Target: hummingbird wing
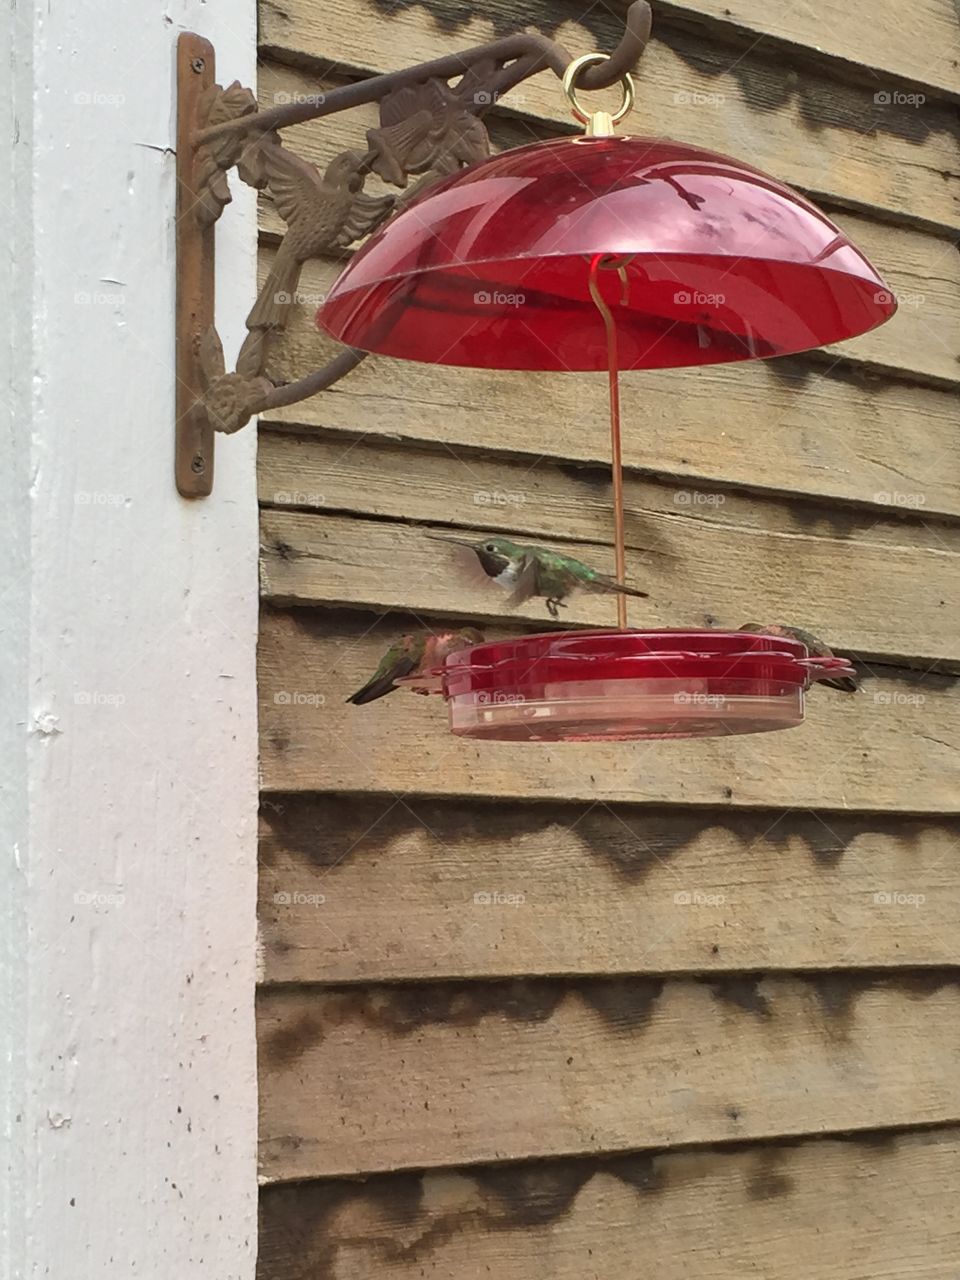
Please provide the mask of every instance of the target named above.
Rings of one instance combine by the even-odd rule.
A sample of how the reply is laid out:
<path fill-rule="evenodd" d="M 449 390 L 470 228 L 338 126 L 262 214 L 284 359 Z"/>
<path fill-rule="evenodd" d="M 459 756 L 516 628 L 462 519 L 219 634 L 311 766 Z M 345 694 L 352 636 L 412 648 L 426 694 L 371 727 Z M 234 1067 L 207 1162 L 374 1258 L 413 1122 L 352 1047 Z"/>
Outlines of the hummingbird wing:
<path fill-rule="evenodd" d="M 264 160 L 266 183 L 280 216 L 288 225 L 295 219 L 296 215 L 312 208 L 323 195 L 322 178 L 316 166 L 292 154 L 277 141 L 261 143 L 261 152 Z"/>
<path fill-rule="evenodd" d="M 508 602 L 512 606 L 516 607 L 524 603 L 531 598 L 542 594 L 539 570 L 539 562 L 536 556 L 528 553 L 523 558 L 519 572 Z"/>
<path fill-rule="evenodd" d="M 354 241 L 363 237 L 390 213 L 396 204 L 396 199 L 392 194 L 378 197 L 370 196 L 363 193 L 356 193 L 353 197 L 349 212 L 336 237 L 336 246 L 345 248 Z"/>
<path fill-rule="evenodd" d="M 397 686 L 395 681 L 413 673 L 419 665 L 419 659 L 396 644 L 388 651 L 374 675 L 366 684 L 345 700 L 349 703 L 363 705 L 378 699 L 395 690 Z"/>

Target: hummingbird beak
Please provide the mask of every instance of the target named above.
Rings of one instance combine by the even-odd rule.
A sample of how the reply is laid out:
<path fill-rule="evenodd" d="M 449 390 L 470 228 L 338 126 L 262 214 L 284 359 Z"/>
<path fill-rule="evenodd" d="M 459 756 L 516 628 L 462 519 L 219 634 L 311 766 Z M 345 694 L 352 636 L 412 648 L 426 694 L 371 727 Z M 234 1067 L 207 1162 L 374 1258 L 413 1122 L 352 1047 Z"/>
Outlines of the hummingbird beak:
<path fill-rule="evenodd" d="M 443 542 L 449 544 L 467 547 L 471 549 L 475 549 L 475 544 L 473 541 L 458 537 L 429 534 L 425 535 L 432 540 Z"/>

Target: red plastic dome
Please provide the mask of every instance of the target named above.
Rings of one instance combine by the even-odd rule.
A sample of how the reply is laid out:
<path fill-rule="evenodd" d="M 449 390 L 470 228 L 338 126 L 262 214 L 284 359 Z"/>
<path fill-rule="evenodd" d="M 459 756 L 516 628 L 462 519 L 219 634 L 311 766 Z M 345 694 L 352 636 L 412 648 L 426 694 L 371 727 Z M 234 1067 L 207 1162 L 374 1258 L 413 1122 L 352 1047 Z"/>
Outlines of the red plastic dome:
<path fill-rule="evenodd" d="M 317 317 L 322 327 L 345 344 L 392 356 L 449 365 L 530 370 L 606 370 L 608 356 L 604 331 L 588 289 L 590 262 L 598 255 L 630 255 L 626 303 L 615 272 L 603 272 L 602 290 L 617 322 L 620 369 L 689 366 L 790 354 L 856 336 L 884 322 L 896 311 L 896 301 L 870 263 L 818 208 L 783 184 L 729 157 L 670 141 L 638 137 L 580 137 L 543 142 L 502 153 L 432 187 L 367 242 L 337 281 Z"/>

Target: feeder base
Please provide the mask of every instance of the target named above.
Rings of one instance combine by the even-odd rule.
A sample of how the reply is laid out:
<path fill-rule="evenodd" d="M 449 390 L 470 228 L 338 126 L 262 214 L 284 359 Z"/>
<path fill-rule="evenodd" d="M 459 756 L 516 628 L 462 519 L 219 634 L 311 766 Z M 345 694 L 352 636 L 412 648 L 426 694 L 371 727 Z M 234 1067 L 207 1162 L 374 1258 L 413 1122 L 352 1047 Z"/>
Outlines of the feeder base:
<path fill-rule="evenodd" d="M 794 727 L 803 722 L 803 690 L 796 688 L 763 694 L 721 691 L 715 679 L 710 690 L 693 688 L 683 680 L 629 680 L 593 681 L 580 693 L 568 683 L 553 690 L 547 687 L 540 699 L 495 693 L 462 695 L 448 702 L 451 731 L 458 736 L 506 741 L 582 742 L 707 737 L 762 732 Z"/>

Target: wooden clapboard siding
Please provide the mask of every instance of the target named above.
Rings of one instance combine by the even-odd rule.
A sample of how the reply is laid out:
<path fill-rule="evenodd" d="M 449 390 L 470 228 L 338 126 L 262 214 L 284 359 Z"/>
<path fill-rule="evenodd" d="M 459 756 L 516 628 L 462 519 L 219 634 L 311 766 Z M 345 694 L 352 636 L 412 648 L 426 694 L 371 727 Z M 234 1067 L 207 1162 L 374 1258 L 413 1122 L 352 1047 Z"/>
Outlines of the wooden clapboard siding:
<path fill-rule="evenodd" d="M 959 958 L 960 883 L 957 876 L 959 826 L 954 822 L 826 813 L 692 811 L 582 805 L 483 804 L 371 795 L 361 806 L 354 798 L 294 794 L 269 797 L 263 808 L 260 914 L 265 982 L 306 983 L 534 975 L 949 965 Z"/>
<path fill-rule="evenodd" d="M 960 211 L 960 146 L 953 103 L 877 104 L 873 86 L 848 83 L 815 70 L 787 73 L 777 52 L 706 40 L 672 26 L 661 20 L 638 69 L 634 129 L 685 139 L 744 158 L 785 181 L 842 204 L 954 232 Z M 608 8 L 545 0 L 526 0 L 520 13 L 512 0 L 495 0 L 480 7 L 458 0 L 434 0 L 388 8 L 369 0 L 265 0 L 261 8 L 261 42 L 265 52 L 327 72 L 377 72 L 448 54 L 526 25 L 563 38 L 572 51 L 583 52 L 615 46 L 622 31 L 622 14 Z M 504 102 L 530 119 L 574 126 L 556 78 L 550 72 L 526 82 Z M 616 100 L 613 91 L 597 103 Z"/>
<path fill-rule="evenodd" d="M 609 544 L 612 530 L 609 464 L 582 465 L 560 456 L 492 455 L 464 440 L 421 448 L 414 442 L 321 429 L 305 432 L 264 431 L 259 444 L 258 491 L 263 508 L 355 513 L 420 522 L 481 523 L 488 530 L 513 530 L 555 539 Z M 795 536 L 892 547 L 921 553 L 937 550 L 949 557 L 960 548 L 960 530 L 955 523 L 932 519 L 924 504 L 911 510 L 886 505 L 882 512 L 700 484 L 696 489 L 674 477 L 651 477 L 628 467 L 624 481 L 627 546 L 677 559 L 673 531 L 706 526 L 722 535 L 731 533 L 774 539 Z"/>
<path fill-rule="evenodd" d="M 261 1166 L 267 1181 L 695 1143 L 707 1143 L 876 1127 L 943 1123 L 960 1119 L 960 981 L 954 970 L 916 973 L 666 978 L 521 979 L 503 982 L 274 989 L 260 994 Z"/>
<path fill-rule="evenodd" d="M 789 732 L 689 742 L 555 746 L 472 742 L 448 736 L 441 700 L 398 693 L 358 710 L 342 700 L 370 676 L 391 638 L 418 622 L 402 614 L 378 624 L 365 617 L 332 619 L 323 611 L 264 612 L 260 648 L 262 785 L 269 791 L 368 791 L 524 799 L 858 810 L 925 814 L 960 812 L 957 765 L 960 742 L 960 701 L 955 678 L 879 668 L 858 697 L 818 687 L 809 697 L 807 722 Z M 391 543 L 385 563 L 397 564 L 397 546 Z"/>
<path fill-rule="evenodd" d="M 636 127 L 736 154 L 814 196 L 879 269 L 902 304 L 891 324 L 836 348 L 768 362 L 623 377 L 628 573 L 651 597 L 629 605 L 635 624 L 736 626 L 748 620 L 807 624 L 859 661 L 865 685 L 856 698 L 815 687 L 804 725 L 790 733 L 686 742 L 518 747 L 453 739 L 441 701 L 397 693 L 362 709 L 344 705 L 400 631 L 474 620 L 491 636 L 555 627 L 539 601 L 514 612 L 503 594 L 423 535 L 429 530 L 499 532 L 564 546 L 601 567 L 612 567 L 607 412 L 603 377 L 459 370 L 373 358 L 323 396 L 264 416 L 258 469 L 262 511 L 260 993 L 262 1228 L 258 1280 L 633 1280 L 639 1272 L 667 1280 L 958 1280 L 960 1264 L 960 954 L 957 947 L 960 705 L 955 573 L 960 545 L 960 294 L 959 25 L 946 0 L 879 1 L 869 16 L 830 0 L 781 13 L 754 0 L 656 1 L 656 34 L 639 70 Z M 559 38 L 576 54 L 617 42 L 625 6 L 517 0 L 261 0 L 261 101 L 267 106 L 466 47 L 526 26 Z M 321 365 L 339 348 L 315 329 L 314 312 L 346 257 L 307 264 L 287 332 L 270 341 L 270 376 L 292 380 Z M 494 150 L 572 130 L 555 76 L 543 74 L 508 96 L 486 117 Z M 322 168 L 378 120 L 373 106 L 291 129 L 287 144 Z M 268 196 L 260 199 L 261 270 L 268 270 L 282 226 Z M 611 601 L 573 601 L 565 625 L 610 625 Z M 926 95 L 920 103 L 874 101 L 882 91 Z"/>
<path fill-rule="evenodd" d="M 910 502 L 930 513 L 960 514 L 960 402 L 955 394 L 834 369 L 828 374 L 799 358 L 627 375 L 622 380 L 624 454 L 627 465 L 683 482 L 701 480 L 855 502 L 877 509 L 898 502 Z M 266 415 L 265 424 L 342 429 L 375 437 L 430 442 L 455 450 L 460 445 L 537 459 L 544 455 L 610 464 L 604 379 L 590 374 L 542 374 L 453 369 L 377 357 L 366 362 L 328 393 Z M 317 332 L 312 315 L 329 284 L 330 271 L 311 263 L 300 286 L 306 303 L 296 308 L 290 329 L 272 348 L 271 370 L 288 381 L 321 366 L 339 348 Z"/>
<path fill-rule="evenodd" d="M 633 624 L 657 627 L 713 624 L 735 630 L 745 623 L 800 619 L 839 648 L 881 659 L 909 655 L 924 669 L 940 659 L 950 670 L 960 668 L 960 642 L 952 600 L 960 558 L 947 537 L 924 548 L 888 542 L 739 528 L 662 511 L 667 502 L 659 500 L 660 510 L 629 505 L 632 541 L 646 548 L 627 552 L 628 580 L 649 593 L 650 599 L 628 603 Z M 509 594 L 484 576 L 470 550 L 437 545 L 420 526 L 391 521 L 277 510 L 262 513 L 262 589 L 265 597 L 278 603 L 335 604 L 501 621 L 550 622 L 542 598 L 514 607 Z M 475 482 L 469 466 L 460 468 L 451 460 L 449 474 L 454 485 L 461 476 L 459 502 L 435 503 L 434 511 L 454 519 L 458 536 L 481 540 L 491 529 L 472 497 Z M 563 611 L 562 624 L 613 625 L 616 607 L 610 596 L 583 593 L 573 597 Z M 614 569 L 612 548 L 565 540 L 563 549 L 610 574 Z M 528 513 L 499 525 L 539 540 L 553 532 L 538 525 L 539 497 L 532 495 Z M 503 470 L 500 492 L 522 495 L 521 481 Z M 550 488 L 553 478 L 541 467 L 537 474 L 542 488 Z M 325 489 L 336 491 L 337 472 L 327 477 Z M 415 479 L 415 466 L 405 477 L 409 484 Z"/>
<path fill-rule="evenodd" d="M 638 1280 L 726 1280 L 756 1275 L 775 1280 L 955 1280 L 960 1249 L 960 1210 L 952 1190 L 960 1179 L 960 1133 L 953 1127 L 912 1134 L 870 1135 L 744 1147 L 641 1153 L 606 1159 L 587 1158 L 374 1177 L 362 1183 L 336 1182 L 265 1188 L 262 1197 L 260 1280 L 424 1280 Z"/>
<path fill-rule="evenodd" d="M 705 28 L 706 36 L 728 33 L 731 23 L 742 30 L 748 40 L 762 39 L 760 47 L 792 56 L 798 53 L 821 58 L 827 68 L 835 60 L 843 65 L 834 69 L 834 74 L 858 75 L 876 92 L 908 91 L 915 86 L 951 99 L 960 96 L 960 25 L 954 0 L 921 0 L 906 7 L 897 0 L 872 0 L 868 10 L 862 10 L 844 0 L 819 0 L 815 3 L 771 5 L 764 0 L 655 0 L 655 11 L 674 20 L 686 19 Z"/>
<path fill-rule="evenodd" d="M 872 261 L 902 304 L 892 321 L 859 338 L 824 348 L 815 359 L 849 358 L 870 367 L 947 386 L 960 382 L 960 365 L 957 360 L 960 329 L 960 263 L 955 234 L 948 237 L 901 226 L 895 226 L 839 209 L 830 211 L 836 222 Z M 364 132 L 377 122 L 376 108 L 372 106 L 342 115 L 322 119 L 290 131 L 290 146 L 322 167 L 345 149 L 363 145 Z M 311 78 L 298 69 L 267 64 L 260 88 L 263 105 L 296 100 L 343 81 Z M 487 121 L 494 150 L 510 149 L 530 140 L 529 133 L 515 123 L 494 116 Z M 276 237 L 284 228 L 268 199 L 261 202 L 261 225 L 268 234 Z M 311 323 L 315 307 L 308 312 Z"/>

